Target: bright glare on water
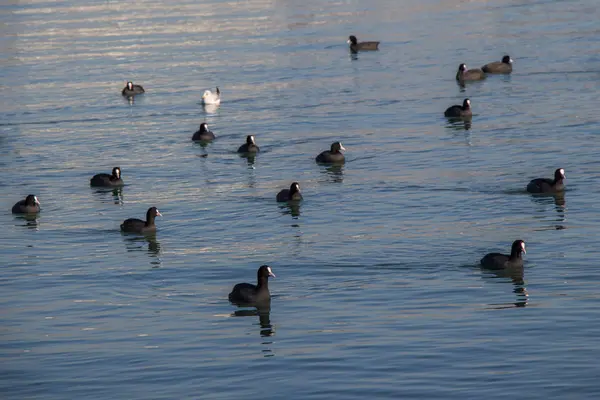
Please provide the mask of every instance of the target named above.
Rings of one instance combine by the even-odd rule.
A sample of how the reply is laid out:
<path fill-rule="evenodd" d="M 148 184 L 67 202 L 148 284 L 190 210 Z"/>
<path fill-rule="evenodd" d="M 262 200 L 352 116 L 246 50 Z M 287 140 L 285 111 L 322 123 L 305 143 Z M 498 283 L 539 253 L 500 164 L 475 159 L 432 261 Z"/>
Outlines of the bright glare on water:
<path fill-rule="evenodd" d="M 14 1 L 0 4 L 0 166 L 1 277 L 0 282 L 0 391 L 2 399 L 416 399 L 591 399 L 600 397 L 598 358 L 600 329 L 599 286 L 600 161 L 598 148 L 600 89 L 600 10 L 596 0 L 267 1 Z M 271 312 L 230 305 L 227 295 L 236 282 L 256 282 L 256 269 L 264 263 L 273 267 Z M 461 61 L 475 69 L 506 54 L 514 58 L 514 71 L 460 87 L 453 78 Z M 525 267 L 520 271 L 486 271 L 478 263 L 486 252 L 508 252 L 514 239 L 526 240 Z M 550 177 L 559 166 L 565 169 L 567 190 L 563 197 L 533 197 L 523 190 L 531 178 Z M 118 227 L 125 218 L 143 218 L 151 205 L 160 209 L 155 236 L 122 235 Z M 90 189 L 89 180 L 95 173 L 107 172 L 121 166 L 125 187 L 116 191 Z M 318 166 L 313 158 L 339 139 L 347 150 L 344 167 Z M 442 116 L 445 109 L 470 97 L 474 115 L 471 124 L 451 123 Z M 13 204 L 31 193 L 38 196 L 43 211 L 29 219 L 11 214 Z M 298 207 L 275 203 L 276 192 L 298 181 L 305 199 Z M 362 40 L 381 40 L 380 51 L 350 55 L 346 42 L 350 33 Z M 262 151 L 254 160 L 238 156 L 235 151 L 251 133 Z M 218 138 L 206 147 L 189 140 L 204 121 Z M 218 86 L 223 94 L 220 107 L 202 107 L 201 94 Z M 129 79 L 147 91 L 130 103 L 119 93 Z"/>

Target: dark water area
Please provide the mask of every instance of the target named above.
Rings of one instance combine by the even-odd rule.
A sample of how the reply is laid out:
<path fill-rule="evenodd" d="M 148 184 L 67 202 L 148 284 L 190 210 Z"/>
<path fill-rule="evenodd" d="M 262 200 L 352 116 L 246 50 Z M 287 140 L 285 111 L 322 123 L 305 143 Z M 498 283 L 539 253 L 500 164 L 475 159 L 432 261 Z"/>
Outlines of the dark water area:
<path fill-rule="evenodd" d="M 596 137 L 599 131 L 600 78 L 599 9 L 595 1 L 442 1 L 236 2 L 76 1 L 7 3 L 0 6 L 0 224 L 0 313 L 0 392 L 5 399 L 124 398 L 130 399 L 231 398 L 328 399 L 599 398 L 597 339 L 600 335 L 598 251 L 600 167 Z M 256 270 L 262 263 L 272 266 L 270 309 L 237 308 L 228 302 L 228 293 L 237 282 L 255 282 Z M 506 54 L 514 58 L 514 72 L 459 86 L 453 78 L 461 61 L 475 69 Z M 490 272 L 479 267 L 479 259 L 488 252 L 508 253 L 515 238 L 528 243 L 523 269 Z M 531 178 L 549 177 L 561 166 L 567 175 L 565 196 L 531 196 L 524 191 Z M 161 210 L 156 235 L 123 235 L 118 228 L 125 218 L 143 218 L 151 205 Z M 119 165 L 126 185 L 115 191 L 89 187 L 90 177 Z M 314 157 L 339 139 L 345 147 L 346 163 L 340 168 L 315 164 Z M 469 124 L 445 120 L 444 109 L 470 97 L 474 115 Z M 30 192 L 38 196 L 43 210 L 35 217 L 14 216 L 9 210 Z M 345 39 L 352 33 L 360 40 L 381 40 L 380 51 L 350 55 Z M 275 203 L 276 192 L 298 181 L 305 199 L 295 206 Z M 235 151 L 251 133 L 262 150 L 255 158 L 240 157 Z M 206 121 L 217 138 L 203 147 L 189 138 Z M 220 107 L 202 107 L 201 94 L 218 86 L 223 94 Z M 129 79 L 147 91 L 130 102 L 119 94 Z"/>

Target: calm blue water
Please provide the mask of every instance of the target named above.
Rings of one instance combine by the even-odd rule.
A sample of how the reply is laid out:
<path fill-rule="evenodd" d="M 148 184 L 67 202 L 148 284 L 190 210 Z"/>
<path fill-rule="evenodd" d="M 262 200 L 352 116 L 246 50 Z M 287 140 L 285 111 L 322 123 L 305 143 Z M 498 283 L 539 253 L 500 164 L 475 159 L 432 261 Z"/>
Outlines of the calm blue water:
<path fill-rule="evenodd" d="M 0 234 L 2 269 L 0 276 L 0 392 L 5 399 L 132 399 L 231 398 L 328 399 L 599 398 L 600 273 L 598 266 L 600 167 L 598 146 L 600 90 L 600 11 L 595 1 L 343 1 L 161 2 L 39 1 L 0 5 L 0 165 Z M 232 307 L 226 296 L 236 282 L 253 282 L 259 265 L 269 264 L 278 277 L 271 281 L 271 313 Z M 494 273 L 478 268 L 479 259 L 489 251 L 507 252 L 517 237 L 527 241 L 524 273 Z M 513 72 L 460 88 L 453 79 L 459 62 L 476 68 L 507 53 L 515 60 Z M 550 177 L 558 166 L 566 169 L 568 190 L 563 199 L 531 197 L 522 191 L 530 178 Z M 150 205 L 162 212 L 155 237 L 124 236 L 118 225 L 128 217 L 142 218 Z M 88 178 L 119 165 L 127 185 L 119 192 L 92 190 Z M 314 156 L 338 139 L 347 147 L 345 167 L 336 169 L 315 165 Z M 470 129 L 443 119 L 444 108 L 470 97 L 475 114 Z M 38 219 L 28 220 L 10 214 L 11 205 L 33 192 L 43 204 Z M 305 197 L 298 211 L 275 203 L 275 193 L 298 180 Z M 344 41 L 350 33 L 363 40 L 381 40 L 381 51 L 351 57 Z M 252 163 L 234 153 L 247 134 L 254 134 L 263 151 Z M 189 141 L 193 132 L 206 120 L 218 139 L 204 148 Z M 130 104 L 119 94 L 128 79 L 145 86 L 146 94 Z M 223 101 L 218 109 L 205 109 L 199 104 L 203 90 L 221 88 Z"/>

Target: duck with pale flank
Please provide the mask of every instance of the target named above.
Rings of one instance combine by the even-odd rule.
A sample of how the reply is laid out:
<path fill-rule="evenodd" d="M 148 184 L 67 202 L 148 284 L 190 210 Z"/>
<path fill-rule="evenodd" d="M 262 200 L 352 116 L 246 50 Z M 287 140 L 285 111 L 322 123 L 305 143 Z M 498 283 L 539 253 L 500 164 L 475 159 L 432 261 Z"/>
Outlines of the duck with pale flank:
<path fill-rule="evenodd" d="M 31 194 L 24 199 L 17 202 L 12 208 L 12 213 L 17 214 L 32 214 L 40 212 L 40 203 L 36 196 Z"/>
<path fill-rule="evenodd" d="M 252 135 L 248 135 L 246 139 L 246 143 L 239 147 L 237 151 L 239 153 L 258 153 L 260 150 L 258 146 L 256 145 L 254 136 Z"/>
<path fill-rule="evenodd" d="M 361 51 L 373 51 L 377 50 L 380 43 L 379 41 L 358 42 L 356 37 L 352 34 L 347 41 L 349 45 L 350 50 L 354 53 Z"/>
<path fill-rule="evenodd" d="M 460 105 L 454 105 L 446 109 L 443 116 L 450 118 L 468 118 L 472 117 L 472 113 L 470 101 L 467 97 L 463 102 L 462 106 Z"/>
<path fill-rule="evenodd" d="M 456 80 L 462 83 L 469 81 L 475 81 L 484 79 L 486 76 L 484 72 L 480 69 L 467 69 L 467 65 L 463 63 L 459 65 L 459 67 L 456 76 Z"/>
<path fill-rule="evenodd" d="M 130 81 L 128 81 L 125 87 L 122 91 L 122 95 L 125 96 L 133 96 L 139 94 L 145 93 L 145 92 L 144 88 L 140 85 L 135 85 Z"/>
<path fill-rule="evenodd" d="M 482 267 L 492 270 L 497 270 L 522 267 L 523 263 L 522 254 L 526 254 L 525 247 L 525 242 L 522 240 L 515 240 L 511 247 L 511 255 L 506 255 L 499 253 L 490 253 L 485 255 L 480 262 Z"/>
<path fill-rule="evenodd" d="M 302 196 L 300 192 L 300 188 L 298 182 L 293 182 L 290 187 L 290 189 L 284 189 L 279 192 L 276 197 L 277 202 L 297 201 L 302 200 Z"/>
<path fill-rule="evenodd" d="M 501 61 L 492 62 L 485 65 L 480 69 L 484 72 L 491 74 L 510 74 L 512 71 L 512 65 L 513 61 L 509 55 L 505 55 Z"/>
<path fill-rule="evenodd" d="M 114 167 L 111 174 L 101 173 L 93 176 L 90 181 L 90 185 L 96 187 L 119 187 L 125 185 L 121 177 L 121 171 L 120 167 Z"/>
<path fill-rule="evenodd" d="M 564 180 L 566 179 L 565 172 L 563 168 L 559 168 L 555 170 L 554 180 L 545 178 L 538 178 L 531 180 L 527 186 L 527 191 L 531 193 L 562 193 L 565 189 Z"/>
<path fill-rule="evenodd" d="M 246 305 L 250 306 L 268 302 L 270 301 L 270 294 L 268 284 L 269 277 L 276 277 L 268 265 L 262 265 L 257 271 L 257 284 L 255 285 L 248 283 L 240 283 L 235 285 L 229 295 L 229 301 L 237 305 Z"/>
<path fill-rule="evenodd" d="M 210 141 L 216 138 L 213 132 L 209 130 L 207 123 L 201 123 L 198 131 L 196 131 L 193 135 L 192 140 L 195 141 Z"/>
<path fill-rule="evenodd" d="M 145 221 L 138 219 L 134 218 L 130 218 L 124 221 L 120 226 L 120 227 L 123 232 L 134 233 L 153 233 L 156 231 L 155 218 L 157 216 L 163 216 L 156 207 L 150 207 L 147 211 Z"/>
<path fill-rule="evenodd" d="M 324 151 L 319 154 L 315 159 L 317 163 L 328 164 L 341 164 L 345 162 L 345 157 L 341 150 L 346 150 L 339 141 L 331 144 L 330 150 Z"/>
<path fill-rule="evenodd" d="M 216 91 L 217 92 L 213 93 L 209 90 L 205 90 L 203 94 L 202 99 L 203 104 L 208 105 L 219 105 L 221 100 L 220 93 L 221 95 L 221 93 L 218 87 L 216 87 Z"/>

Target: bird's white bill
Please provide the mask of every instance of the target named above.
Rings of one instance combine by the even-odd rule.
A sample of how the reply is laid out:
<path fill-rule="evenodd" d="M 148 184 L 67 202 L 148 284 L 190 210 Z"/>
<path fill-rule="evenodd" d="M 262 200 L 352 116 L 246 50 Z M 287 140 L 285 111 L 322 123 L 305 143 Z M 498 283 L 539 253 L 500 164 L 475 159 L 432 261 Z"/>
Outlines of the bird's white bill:
<path fill-rule="evenodd" d="M 268 272 L 269 276 L 274 277 L 276 277 L 274 273 L 272 271 L 270 267 L 267 267 Z"/>
<path fill-rule="evenodd" d="M 37 197 L 35 195 L 34 197 L 34 203 L 39 204 L 37 205 L 41 205 L 41 204 Z"/>

